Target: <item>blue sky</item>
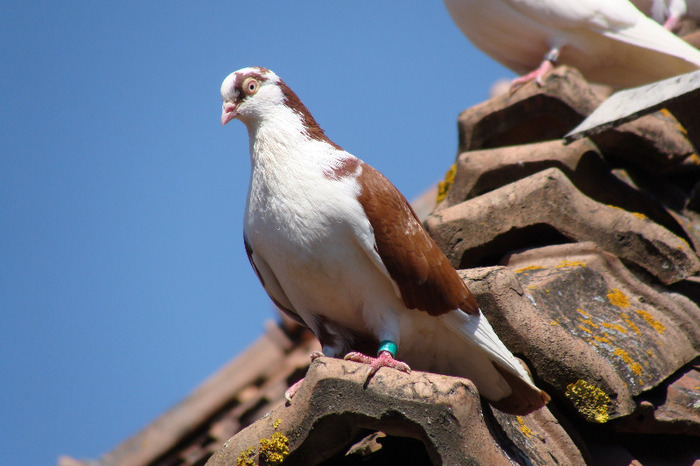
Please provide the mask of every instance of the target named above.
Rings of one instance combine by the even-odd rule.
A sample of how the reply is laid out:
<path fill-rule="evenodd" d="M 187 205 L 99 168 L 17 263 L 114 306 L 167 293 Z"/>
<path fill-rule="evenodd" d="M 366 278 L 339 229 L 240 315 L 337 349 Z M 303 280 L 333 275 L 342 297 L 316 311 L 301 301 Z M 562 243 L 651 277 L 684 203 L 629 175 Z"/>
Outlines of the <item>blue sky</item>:
<path fill-rule="evenodd" d="M 249 266 L 242 244 L 242 222 L 249 172 L 247 132 L 239 121 L 220 127 L 220 83 L 227 74 L 245 66 L 260 65 L 274 70 L 296 91 L 334 142 L 383 171 L 409 199 L 439 180 L 454 159 L 457 144 L 456 119 L 460 111 L 486 99 L 492 82 L 514 75 L 475 49 L 453 25 L 442 3 L 422 0 L 361 2 L 267 0 L 263 2 L 117 2 L 0 2 L 0 385 L 0 464 L 25 465 L 54 464 L 61 453 L 80 458 L 97 458 L 140 429 L 178 401 L 261 334 L 264 320 L 275 317 L 271 305 Z"/>

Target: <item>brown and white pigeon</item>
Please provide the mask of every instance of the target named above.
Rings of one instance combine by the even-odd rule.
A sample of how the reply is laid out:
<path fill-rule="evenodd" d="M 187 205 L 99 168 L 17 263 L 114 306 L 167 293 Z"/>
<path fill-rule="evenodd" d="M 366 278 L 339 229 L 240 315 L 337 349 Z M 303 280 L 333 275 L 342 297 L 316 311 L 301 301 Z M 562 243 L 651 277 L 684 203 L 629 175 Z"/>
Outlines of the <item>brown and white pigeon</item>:
<path fill-rule="evenodd" d="M 383 366 L 408 371 L 414 369 L 470 378 L 484 397 L 503 412 L 523 415 L 543 406 L 550 397 L 534 385 L 528 373 L 500 341 L 460 277 L 420 223 L 405 198 L 383 175 L 330 140 L 298 97 L 274 72 L 261 67 L 248 67 L 230 74 L 222 83 L 222 125 L 237 118 L 248 128 L 252 168 L 244 224 L 244 240 L 249 259 L 267 293 L 279 308 L 311 329 L 321 342 L 323 354 L 369 363 L 371 374 Z"/>
<path fill-rule="evenodd" d="M 455 24 L 476 47 L 516 73 L 525 74 L 512 83 L 516 87 L 531 80 L 541 83 L 542 77 L 558 63 L 575 67 L 590 81 L 618 88 L 637 86 L 700 69 L 700 51 L 682 40 L 645 15 L 627 0 L 443 0 Z"/>

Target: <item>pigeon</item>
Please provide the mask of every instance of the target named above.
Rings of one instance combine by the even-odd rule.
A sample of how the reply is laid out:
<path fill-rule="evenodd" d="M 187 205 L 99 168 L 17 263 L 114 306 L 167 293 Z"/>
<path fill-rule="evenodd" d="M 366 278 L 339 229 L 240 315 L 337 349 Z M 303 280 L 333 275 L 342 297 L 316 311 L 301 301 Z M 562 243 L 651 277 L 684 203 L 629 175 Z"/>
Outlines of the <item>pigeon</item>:
<path fill-rule="evenodd" d="M 638 86 L 695 70 L 700 68 L 700 51 L 677 37 L 637 9 L 628 0 L 444 0 L 448 12 L 461 31 L 478 48 L 508 68 L 523 75 L 512 82 L 512 87 L 516 88 L 532 80 L 541 85 L 543 77 L 558 63 L 575 67 L 590 81 L 618 88 Z"/>
<path fill-rule="evenodd" d="M 498 338 L 463 281 L 424 228 L 405 198 L 380 172 L 331 141 L 296 94 L 274 72 L 262 67 L 247 67 L 228 75 L 222 83 L 222 126 L 236 118 L 248 128 L 251 171 L 244 222 L 244 243 L 251 265 L 272 301 L 287 315 L 311 329 L 321 343 L 322 355 L 358 361 L 369 365 L 366 384 L 379 368 L 388 368 L 408 372 L 412 369 L 470 378 L 483 396 L 502 412 L 524 415 L 542 407 L 550 397 L 536 386 L 526 370 Z"/>
<path fill-rule="evenodd" d="M 632 0 L 633 4 L 644 13 L 663 25 L 666 30 L 673 31 L 683 17 L 688 16 L 694 18 L 700 18 L 700 0 Z"/>

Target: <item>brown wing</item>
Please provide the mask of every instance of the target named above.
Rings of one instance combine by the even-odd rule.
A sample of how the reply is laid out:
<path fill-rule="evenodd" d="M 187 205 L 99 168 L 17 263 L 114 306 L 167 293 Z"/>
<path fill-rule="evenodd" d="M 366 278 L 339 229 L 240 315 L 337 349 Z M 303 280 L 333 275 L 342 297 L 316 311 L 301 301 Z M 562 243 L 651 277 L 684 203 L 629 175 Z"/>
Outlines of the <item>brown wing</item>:
<path fill-rule="evenodd" d="M 423 310 L 432 315 L 439 315 L 459 308 L 469 314 L 478 314 L 478 306 L 472 295 L 446 257 L 425 230 L 407 201 L 394 185 L 379 172 L 369 165 L 362 163 L 362 170 L 358 178 L 362 190 L 359 199 L 374 231 L 376 249 L 390 275 L 398 285 L 403 300 L 407 307 Z"/>
<path fill-rule="evenodd" d="M 265 290 L 275 305 L 289 317 L 306 328 L 307 325 L 294 309 L 294 308 L 279 284 L 274 274 L 266 263 L 260 258 L 254 259 L 254 252 L 244 233 L 244 245 L 249 261 Z"/>

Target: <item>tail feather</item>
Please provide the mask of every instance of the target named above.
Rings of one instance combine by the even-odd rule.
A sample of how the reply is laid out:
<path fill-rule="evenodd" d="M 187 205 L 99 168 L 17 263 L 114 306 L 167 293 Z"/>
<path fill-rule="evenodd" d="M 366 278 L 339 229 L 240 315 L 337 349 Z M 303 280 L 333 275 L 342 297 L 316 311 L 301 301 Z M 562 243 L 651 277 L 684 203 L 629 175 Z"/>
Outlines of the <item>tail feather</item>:
<path fill-rule="evenodd" d="M 669 31 L 659 24 L 648 18 L 644 17 L 633 26 L 628 28 L 612 31 L 600 31 L 605 35 L 613 39 L 621 41 L 635 46 L 644 48 L 679 58 L 698 67 L 700 66 L 700 51 L 691 45 Z"/>
<path fill-rule="evenodd" d="M 506 380 L 512 389 L 512 393 L 508 396 L 497 401 L 491 401 L 491 404 L 499 410 L 509 414 L 520 415 L 526 415 L 544 406 L 551 399 L 548 394 L 522 379 L 518 377 L 511 372 L 494 363 L 494 367 Z"/>
<path fill-rule="evenodd" d="M 497 409 L 510 414 L 525 415 L 543 406 L 550 399 L 549 395 L 535 386 L 528 373 L 497 336 L 483 314 L 472 316 L 459 310 L 440 316 L 448 328 L 466 342 L 484 352 L 487 358 L 491 361 L 493 368 L 504 380 L 510 388 L 509 393 L 496 399 L 489 395 L 488 387 L 482 387 L 475 381 L 479 390 Z"/>

